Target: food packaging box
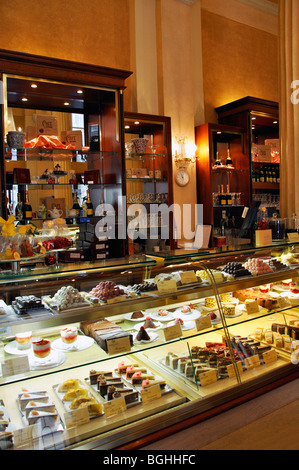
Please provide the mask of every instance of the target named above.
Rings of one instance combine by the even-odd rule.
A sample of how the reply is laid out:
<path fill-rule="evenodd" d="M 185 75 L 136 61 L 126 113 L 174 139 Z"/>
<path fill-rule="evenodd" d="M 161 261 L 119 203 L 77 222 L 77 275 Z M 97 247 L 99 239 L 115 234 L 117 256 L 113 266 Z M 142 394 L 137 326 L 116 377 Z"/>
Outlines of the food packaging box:
<path fill-rule="evenodd" d="M 65 252 L 59 253 L 59 259 L 64 262 L 76 262 L 90 259 L 90 250 L 88 249 L 73 249 L 75 250 L 70 250 Z"/>
<path fill-rule="evenodd" d="M 77 151 L 82 149 L 82 134 L 80 130 L 76 131 L 63 131 L 61 134 L 61 139 L 64 144 L 69 145 L 73 145 Z"/>
<path fill-rule="evenodd" d="M 272 245 L 272 230 L 270 229 L 266 229 L 268 230 L 256 230 L 255 233 L 256 246 L 265 246 Z"/>
<path fill-rule="evenodd" d="M 36 118 L 36 136 L 43 135 L 53 135 L 58 136 L 58 126 L 56 117 L 49 115 L 37 115 Z"/>

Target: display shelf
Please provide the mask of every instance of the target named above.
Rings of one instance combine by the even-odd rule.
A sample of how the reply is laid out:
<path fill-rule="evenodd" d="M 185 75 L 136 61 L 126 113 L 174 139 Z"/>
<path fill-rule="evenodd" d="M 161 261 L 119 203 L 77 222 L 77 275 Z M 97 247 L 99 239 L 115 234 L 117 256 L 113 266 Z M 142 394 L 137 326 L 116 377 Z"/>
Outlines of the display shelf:
<path fill-rule="evenodd" d="M 88 445 L 100 448 L 113 448 L 119 440 L 125 442 L 132 440 L 132 435 L 137 433 L 143 436 L 163 427 L 157 420 L 165 420 L 165 427 L 171 422 L 179 424 L 182 419 L 213 407 L 214 401 L 224 403 L 236 396 L 294 372 L 290 351 L 278 346 L 277 338 L 270 345 L 263 340 L 258 344 L 256 338 L 260 328 L 270 332 L 274 324 L 280 325 L 280 336 L 282 326 L 299 323 L 299 309 L 288 304 L 270 309 L 263 307 L 256 313 L 247 313 L 243 302 L 239 301 L 240 311 L 231 317 L 224 314 L 225 302 L 220 296 L 240 289 L 244 290 L 271 283 L 278 288 L 285 279 L 298 279 L 298 266 L 289 266 L 280 271 L 252 276 L 230 279 L 215 284 L 197 283 L 178 285 L 175 291 L 153 291 L 116 303 L 88 307 L 57 313 L 52 310 L 50 318 L 16 318 L 11 324 L 4 317 L 0 318 L 1 338 L 3 342 L 0 352 L 3 358 L 3 365 L 8 360 L 22 355 L 20 351 L 15 356 L 8 352 L 13 346 L 16 332 L 32 330 L 35 336 L 48 338 L 53 346 L 60 341 L 60 325 L 77 325 L 81 337 L 94 341 L 88 347 L 73 351 L 66 351 L 63 360 L 52 367 L 31 367 L 31 360 L 29 355 L 29 370 L 23 370 L 21 374 L 6 375 L 0 378 L 2 397 L 17 428 L 22 426 L 15 398 L 21 387 L 40 388 L 42 383 L 50 394 L 65 425 L 66 416 L 60 403 L 52 393 L 53 387 L 65 380 L 77 378 L 84 381 L 92 369 L 109 372 L 115 370 L 122 361 L 128 364 L 136 363 L 151 376 L 160 378 L 170 392 L 156 397 L 148 403 L 138 404 L 116 412 L 115 418 L 106 418 L 107 408 L 102 416 L 70 429 L 64 428 L 61 435 L 55 435 L 61 447 L 83 448 Z M 100 279 L 110 279 L 125 287 L 135 276 L 135 281 L 152 282 L 158 276 L 185 271 L 205 269 L 211 264 L 221 270 L 227 259 L 244 261 L 254 255 L 267 259 L 268 252 L 277 251 L 276 247 L 263 248 L 244 250 L 235 250 L 230 253 L 200 253 L 205 262 L 177 256 L 172 255 L 158 263 L 145 257 L 138 259 L 110 260 L 110 266 L 98 264 L 97 269 L 83 270 L 84 266 L 78 265 L 68 272 L 57 272 L 45 282 L 55 290 L 59 287 L 59 280 L 74 279 L 81 292 L 88 286 L 94 286 Z M 180 309 L 190 304 L 200 312 L 200 319 L 209 318 L 211 323 L 191 326 L 185 317 L 186 328 L 181 333 L 166 340 L 164 327 L 169 327 L 169 322 L 162 321 L 155 331 L 156 339 L 147 343 L 133 343 L 128 351 L 116 350 L 108 354 L 97 342 L 83 334 L 82 321 L 96 321 L 106 318 L 123 331 L 134 336 L 143 322 L 132 321 L 130 314 L 136 311 L 144 311 L 144 317 L 150 316 L 155 323 L 160 307 L 174 313 L 174 319 Z M 191 361 L 190 354 L 198 348 L 208 353 L 207 344 L 224 346 L 226 341 L 235 341 L 235 337 L 249 340 L 262 348 L 258 359 L 250 354 L 242 359 L 239 366 L 231 360 L 230 376 L 218 374 L 216 365 L 204 363 L 197 371 L 196 379 L 182 373 L 182 367 L 168 366 L 164 360 L 170 352 Z M 36 270 L 36 284 L 29 281 L 34 279 L 34 271 L 26 282 L 18 278 L 16 285 L 11 281 L 3 285 L 3 289 L 27 286 L 28 282 L 35 288 L 31 293 L 44 292 L 45 285 Z M 210 310 L 202 310 L 206 298 L 215 298 L 223 313 L 217 320 L 209 314 Z M 280 242 L 279 247 L 280 253 L 287 253 L 292 245 Z M 35 440 L 25 443 L 26 448 L 35 445 Z M 123 441 L 124 422 L 126 426 L 127 434 Z M 214 275 L 213 271 L 208 271 L 211 281 Z M 234 374 L 234 367 L 238 367 L 238 375 Z M 107 429 L 112 438 L 106 439 Z M 195 368 L 198 361 L 193 357 Z M 100 431 L 98 425 L 101 421 Z"/>

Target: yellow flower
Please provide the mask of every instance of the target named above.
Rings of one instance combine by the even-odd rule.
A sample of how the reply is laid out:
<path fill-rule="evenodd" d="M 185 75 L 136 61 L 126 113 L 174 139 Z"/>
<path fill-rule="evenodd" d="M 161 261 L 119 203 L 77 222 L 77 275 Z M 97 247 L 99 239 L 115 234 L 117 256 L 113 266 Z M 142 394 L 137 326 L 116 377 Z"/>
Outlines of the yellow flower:
<path fill-rule="evenodd" d="M 16 229 L 14 224 L 15 218 L 12 214 L 8 219 L 6 222 L 3 218 L 0 218 L 0 225 L 2 225 L 1 232 L 2 235 L 6 237 L 16 236 Z"/>

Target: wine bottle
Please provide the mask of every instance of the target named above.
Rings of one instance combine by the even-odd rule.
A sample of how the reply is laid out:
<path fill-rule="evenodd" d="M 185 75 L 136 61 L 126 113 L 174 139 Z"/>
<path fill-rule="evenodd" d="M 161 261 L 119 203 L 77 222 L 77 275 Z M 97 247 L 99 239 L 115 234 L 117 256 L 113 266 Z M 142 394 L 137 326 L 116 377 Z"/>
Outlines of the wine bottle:
<path fill-rule="evenodd" d="M 221 205 L 226 205 L 226 195 L 224 194 L 223 183 L 221 186 L 220 202 Z"/>
<path fill-rule="evenodd" d="M 23 216 L 25 220 L 31 220 L 32 218 L 32 207 L 29 201 L 29 198 L 28 191 L 26 191 L 25 202 L 23 208 Z"/>
<path fill-rule="evenodd" d="M 18 193 L 18 201 L 15 210 L 15 215 L 17 220 L 23 220 L 24 216 L 23 215 L 23 202 L 22 204 L 20 193 Z"/>
<path fill-rule="evenodd" d="M 227 184 L 226 200 L 226 205 L 232 205 L 232 195 L 231 197 L 230 191 L 229 184 Z"/>
<path fill-rule="evenodd" d="M 263 169 L 261 167 L 260 174 L 260 179 L 259 179 L 261 183 L 264 183 L 265 182 L 265 178 Z"/>
<path fill-rule="evenodd" d="M 215 166 L 221 166 L 221 160 L 219 158 L 219 152 L 217 152 L 216 155 L 216 159 Z"/>
<path fill-rule="evenodd" d="M 217 200 L 217 205 L 220 206 L 221 204 L 221 196 L 220 185 L 218 185 L 218 189 Z"/>
<path fill-rule="evenodd" d="M 230 151 L 231 150 L 227 149 L 227 153 L 226 166 L 231 167 L 233 167 L 233 163 L 230 155 Z"/>
<path fill-rule="evenodd" d="M 86 203 L 87 212 L 87 216 L 93 216 L 94 212 L 93 209 L 93 205 L 90 198 L 90 192 L 91 191 L 87 190 Z"/>
<path fill-rule="evenodd" d="M 80 217 L 81 209 L 80 205 L 78 201 L 77 193 L 75 191 L 74 196 L 74 200 L 72 209 L 73 208 L 76 212 L 76 217 Z"/>

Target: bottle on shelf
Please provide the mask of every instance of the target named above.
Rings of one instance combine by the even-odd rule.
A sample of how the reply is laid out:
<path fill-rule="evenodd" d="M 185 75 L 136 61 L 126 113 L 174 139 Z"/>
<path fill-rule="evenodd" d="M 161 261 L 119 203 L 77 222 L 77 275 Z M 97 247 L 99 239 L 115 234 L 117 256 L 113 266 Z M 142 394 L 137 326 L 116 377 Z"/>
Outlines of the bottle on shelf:
<path fill-rule="evenodd" d="M 226 196 L 224 192 L 224 188 L 222 183 L 221 187 L 220 200 L 220 204 L 221 206 L 226 205 Z"/>
<path fill-rule="evenodd" d="M 74 196 L 74 200 L 72 209 L 73 208 L 76 212 L 76 217 L 80 217 L 81 212 L 81 208 L 79 203 L 78 200 L 77 194 L 75 191 Z"/>
<path fill-rule="evenodd" d="M 24 218 L 23 213 L 23 204 L 21 200 L 21 196 L 19 192 L 18 194 L 18 199 L 15 210 L 15 216 L 17 220 L 22 220 Z"/>
<path fill-rule="evenodd" d="M 26 220 L 31 220 L 32 218 L 32 207 L 29 201 L 29 196 L 28 191 L 26 191 L 25 202 L 23 206 L 23 218 Z"/>
<path fill-rule="evenodd" d="M 227 211 L 222 211 L 222 216 L 220 222 L 221 235 L 223 238 L 226 234 L 226 230 L 228 223 L 226 212 Z"/>
<path fill-rule="evenodd" d="M 216 156 L 215 166 L 221 166 L 221 160 L 219 158 L 219 151 L 218 153 L 217 151 Z"/>
<path fill-rule="evenodd" d="M 230 151 L 228 147 L 227 151 L 227 155 L 226 164 L 227 167 L 233 167 L 233 163 L 230 155 Z"/>
<path fill-rule="evenodd" d="M 218 184 L 218 188 L 217 199 L 217 206 L 221 206 L 221 195 L 220 188 L 220 184 Z"/>
<path fill-rule="evenodd" d="M 253 183 L 256 182 L 256 176 L 257 172 L 256 171 L 256 167 L 253 166 L 252 169 L 252 181 Z"/>
<path fill-rule="evenodd" d="M 90 192 L 88 188 L 87 193 L 86 200 L 85 205 L 86 203 L 86 208 L 87 216 L 93 216 L 94 212 L 93 207 L 93 205 L 90 198 Z"/>
<path fill-rule="evenodd" d="M 259 178 L 259 182 L 264 183 L 265 181 L 265 177 L 263 168 L 261 168 L 260 171 Z"/>
<path fill-rule="evenodd" d="M 227 184 L 226 200 L 226 205 L 227 205 L 231 206 L 232 204 L 232 197 L 230 191 L 229 184 Z"/>

